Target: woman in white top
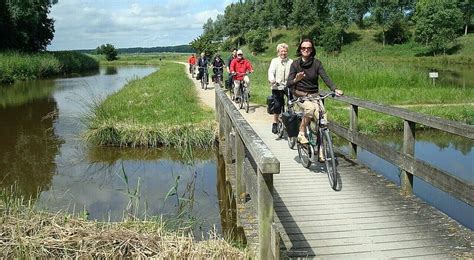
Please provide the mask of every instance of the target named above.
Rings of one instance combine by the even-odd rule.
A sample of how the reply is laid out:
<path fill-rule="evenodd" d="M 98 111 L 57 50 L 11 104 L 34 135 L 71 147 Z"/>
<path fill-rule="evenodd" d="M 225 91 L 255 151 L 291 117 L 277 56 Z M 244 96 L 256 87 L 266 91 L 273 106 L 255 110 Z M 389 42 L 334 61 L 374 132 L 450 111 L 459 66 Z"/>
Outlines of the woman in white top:
<path fill-rule="evenodd" d="M 279 43 L 277 49 L 278 57 L 274 58 L 271 62 L 268 71 L 268 80 L 270 84 L 273 96 L 275 101 L 275 105 L 273 108 L 273 114 L 274 118 L 272 126 L 272 133 L 277 134 L 278 130 L 278 122 L 282 107 L 284 106 L 284 102 L 285 88 L 292 60 L 288 58 L 288 45 L 285 43 Z"/>

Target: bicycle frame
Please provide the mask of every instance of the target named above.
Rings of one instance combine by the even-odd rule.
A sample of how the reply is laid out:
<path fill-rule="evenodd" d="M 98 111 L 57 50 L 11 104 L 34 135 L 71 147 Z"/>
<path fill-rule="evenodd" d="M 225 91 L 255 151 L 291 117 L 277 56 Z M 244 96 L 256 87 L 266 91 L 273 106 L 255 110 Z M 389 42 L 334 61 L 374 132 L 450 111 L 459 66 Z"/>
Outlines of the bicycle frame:
<path fill-rule="evenodd" d="M 322 156 L 322 158 L 317 158 L 323 160 L 326 167 L 325 171 L 327 172 L 330 185 L 333 190 L 339 190 L 338 182 L 339 176 L 337 170 L 337 160 L 335 156 L 329 129 L 327 127 L 327 123 L 323 115 L 323 111 L 319 105 L 318 108 L 318 119 L 316 120 L 313 118 L 305 128 L 306 135 L 308 140 L 308 144 L 300 144 L 298 141 L 298 152 L 301 162 L 304 167 L 309 168 L 312 163 L 315 162 L 314 158 L 317 157 Z M 290 105 L 294 105 L 298 102 L 309 100 L 310 102 L 314 101 L 321 102 L 327 97 L 336 95 L 332 92 L 326 95 L 317 97 L 312 96 L 300 97 L 295 100 L 289 101 Z M 304 112 L 297 112 L 302 116 L 304 116 Z"/>

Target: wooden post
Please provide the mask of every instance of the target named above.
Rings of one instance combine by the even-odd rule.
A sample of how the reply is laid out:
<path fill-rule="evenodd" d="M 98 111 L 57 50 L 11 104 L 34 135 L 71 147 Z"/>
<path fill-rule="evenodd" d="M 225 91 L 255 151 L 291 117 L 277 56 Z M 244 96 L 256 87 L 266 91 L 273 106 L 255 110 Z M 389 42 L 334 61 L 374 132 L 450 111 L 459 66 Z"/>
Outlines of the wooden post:
<path fill-rule="evenodd" d="M 273 175 L 269 174 L 262 174 L 259 168 L 257 173 L 258 183 L 258 214 L 259 236 L 259 259 L 273 259 L 275 254 L 271 251 L 274 246 L 271 246 L 275 243 L 272 240 L 272 226 L 274 217 L 273 194 Z"/>
<path fill-rule="evenodd" d="M 245 194 L 246 192 L 245 187 L 245 183 L 243 179 L 243 174 L 244 172 L 243 165 L 245 157 L 245 146 L 239 134 L 235 138 L 235 147 L 236 153 L 235 157 L 236 181 L 236 192 L 238 204 L 239 203 L 245 202 Z"/>
<path fill-rule="evenodd" d="M 358 130 L 358 106 L 356 105 L 352 105 L 351 103 L 350 112 L 350 124 L 349 129 L 354 132 L 357 132 Z M 350 141 L 350 154 L 352 158 L 357 159 L 357 146 L 354 142 Z M 351 137 L 353 136 L 352 134 Z"/>
<path fill-rule="evenodd" d="M 407 155 L 414 156 L 415 144 L 415 123 L 410 121 L 404 120 L 404 128 L 403 149 L 403 153 Z M 400 177 L 402 193 L 405 195 L 409 195 L 413 193 L 413 172 L 409 172 L 401 169 L 401 173 Z"/>

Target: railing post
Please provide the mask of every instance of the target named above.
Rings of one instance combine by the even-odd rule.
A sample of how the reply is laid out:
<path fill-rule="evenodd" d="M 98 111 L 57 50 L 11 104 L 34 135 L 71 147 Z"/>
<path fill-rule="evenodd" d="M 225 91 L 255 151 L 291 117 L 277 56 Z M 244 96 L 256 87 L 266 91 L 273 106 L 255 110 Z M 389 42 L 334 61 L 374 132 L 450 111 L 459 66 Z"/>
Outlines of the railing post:
<path fill-rule="evenodd" d="M 353 133 L 358 131 L 358 106 L 356 105 L 351 104 L 350 109 L 350 123 L 349 128 Z M 352 141 L 350 141 L 350 154 L 352 158 L 357 159 L 357 145 Z M 352 134 L 351 137 L 353 136 Z"/>
<path fill-rule="evenodd" d="M 258 214 L 259 236 L 259 259 L 274 259 L 274 254 L 272 251 L 273 246 L 272 237 L 272 226 L 274 217 L 273 194 L 273 174 L 263 174 L 259 168 L 257 175 L 258 181 Z"/>
<path fill-rule="evenodd" d="M 235 140 L 235 147 L 236 155 L 235 153 L 236 185 L 236 191 L 238 203 L 245 202 L 245 195 L 246 191 L 245 187 L 245 183 L 243 179 L 244 166 L 245 152 L 245 147 L 240 135 L 236 135 Z"/>
<path fill-rule="evenodd" d="M 404 128 L 403 149 L 403 153 L 407 155 L 414 156 L 415 144 L 415 123 L 410 121 L 404 120 Z M 413 193 L 413 172 L 409 172 L 401 169 L 400 182 L 401 180 L 401 188 L 404 195 L 409 195 Z"/>

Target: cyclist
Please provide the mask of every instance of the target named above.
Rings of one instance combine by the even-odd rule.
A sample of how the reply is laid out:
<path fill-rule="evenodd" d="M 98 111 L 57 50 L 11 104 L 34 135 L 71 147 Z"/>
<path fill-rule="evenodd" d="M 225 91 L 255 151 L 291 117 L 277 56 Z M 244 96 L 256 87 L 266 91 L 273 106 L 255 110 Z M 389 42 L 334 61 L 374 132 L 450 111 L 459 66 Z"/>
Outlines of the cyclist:
<path fill-rule="evenodd" d="M 196 59 L 195 54 L 192 54 L 188 59 L 189 68 L 189 72 L 192 74 L 194 70 L 193 69 L 195 68 L 193 68 L 196 64 Z"/>
<path fill-rule="evenodd" d="M 218 75 L 220 75 L 220 79 L 222 80 L 223 72 L 223 67 L 225 66 L 225 62 L 221 59 L 220 54 L 217 54 L 213 60 L 212 62 L 214 77 L 214 82 L 220 83 L 221 82 L 217 82 Z"/>
<path fill-rule="evenodd" d="M 227 82 L 226 83 L 227 88 L 230 89 L 232 86 L 233 85 L 232 76 L 230 73 L 230 65 L 233 59 L 235 59 L 237 56 L 237 49 L 233 47 L 231 55 L 228 60 L 227 65 L 227 72 L 229 73 Z"/>
<path fill-rule="evenodd" d="M 318 80 L 320 76 L 327 86 L 339 96 L 343 95 L 343 91 L 337 88 L 335 84 L 331 80 L 326 73 L 320 60 L 315 58 L 316 51 L 312 39 L 304 39 L 299 45 L 297 51 L 297 55 L 299 58 L 294 61 L 291 65 L 287 83 L 287 87 L 291 88 L 295 97 L 299 97 L 311 95 L 319 95 L 319 85 Z M 308 141 L 304 134 L 304 130 L 309 124 L 314 115 L 319 120 L 319 109 L 323 110 L 323 117 L 326 118 L 326 112 L 322 103 L 318 101 L 308 101 L 304 102 L 298 102 L 296 105 L 305 112 L 299 129 L 298 140 L 301 144 L 306 144 Z"/>
<path fill-rule="evenodd" d="M 204 52 L 202 52 L 200 57 L 197 62 L 199 71 L 198 75 L 197 80 L 201 80 L 202 76 L 204 72 L 204 69 L 208 67 L 209 61 Z M 207 76 L 207 83 L 208 81 L 208 74 Z"/>
<path fill-rule="evenodd" d="M 251 73 L 253 72 L 253 68 L 251 64 L 248 60 L 243 57 L 243 51 L 239 49 L 237 52 L 237 58 L 233 59 L 230 65 L 230 72 L 233 76 L 234 86 L 234 93 L 236 97 L 236 102 L 238 102 L 237 97 L 239 97 L 240 93 L 239 94 L 240 83 L 242 79 L 246 84 L 249 95 L 250 95 L 250 78 L 245 74 L 249 72 Z"/>
<path fill-rule="evenodd" d="M 268 80 L 270 83 L 272 94 L 275 100 L 275 104 L 273 112 L 273 116 L 272 133 L 277 134 L 278 132 L 278 128 L 279 116 L 284 105 L 284 98 L 285 92 L 284 87 L 286 87 L 286 84 L 291 65 L 293 61 L 288 58 L 288 45 L 285 43 L 281 43 L 277 45 L 277 49 L 278 57 L 274 58 L 271 62 L 268 71 Z"/>

